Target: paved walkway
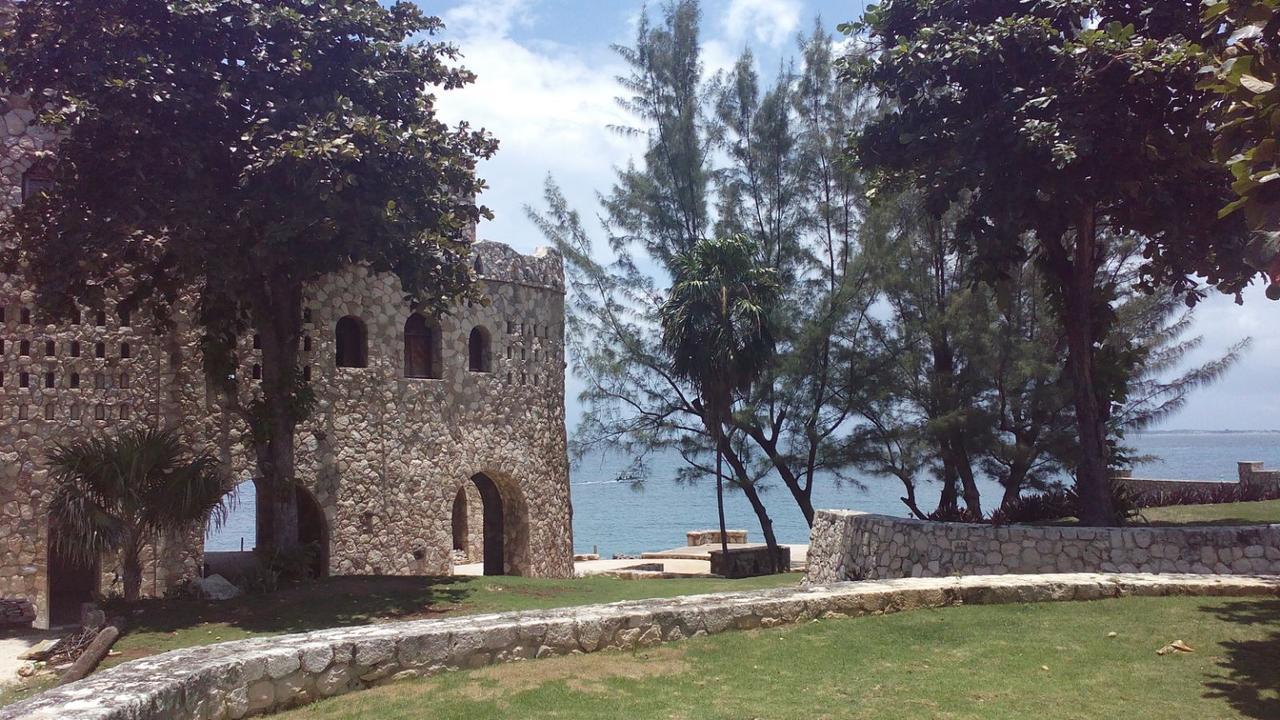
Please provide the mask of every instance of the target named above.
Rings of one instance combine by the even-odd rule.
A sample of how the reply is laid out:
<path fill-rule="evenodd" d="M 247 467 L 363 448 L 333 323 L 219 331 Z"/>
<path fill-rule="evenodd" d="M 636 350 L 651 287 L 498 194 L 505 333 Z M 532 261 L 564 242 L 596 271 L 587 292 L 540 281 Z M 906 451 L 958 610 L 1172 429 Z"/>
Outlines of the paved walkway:
<path fill-rule="evenodd" d="M 10 684 L 19 680 L 18 671 L 26 662 L 18 657 L 26 652 L 44 639 L 58 637 L 65 633 L 56 631 L 29 631 L 19 635 L 0 637 L 0 686 Z"/>

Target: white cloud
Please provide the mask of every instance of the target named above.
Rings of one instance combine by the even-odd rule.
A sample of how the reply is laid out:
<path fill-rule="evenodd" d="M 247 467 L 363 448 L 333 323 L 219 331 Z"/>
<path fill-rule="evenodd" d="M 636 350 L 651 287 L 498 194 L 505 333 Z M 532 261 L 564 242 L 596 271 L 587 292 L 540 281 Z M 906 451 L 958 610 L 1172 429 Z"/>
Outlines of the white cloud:
<path fill-rule="evenodd" d="M 732 0 L 723 17 L 723 22 L 726 33 L 731 40 L 738 41 L 752 39 L 777 48 L 792 38 L 799 27 L 801 16 L 801 3 L 797 0 Z"/>
<path fill-rule="evenodd" d="M 606 129 L 630 121 L 614 100 L 622 92 L 614 78 L 624 71 L 621 61 L 600 42 L 595 48 L 575 48 L 544 41 L 528 42 L 517 31 L 534 21 L 533 4 L 525 0 L 473 0 L 445 12 L 448 39 L 458 44 L 464 55 L 463 64 L 479 76 L 474 86 L 441 94 L 441 113 L 448 121 L 466 120 L 493 133 L 501 143 L 496 157 L 482 165 L 480 173 L 490 187 L 480 200 L 494 211 L 495 219 L 479 228 L 480 238 L 504 242 L 526 253 L 545 242 L 525 217 L 523 206 L 541 204 L 543 180 L 552 173 L 570 201 L 588 217 L 596 210 L 595 192 L 611 186 L 614 169 L 640 150 L 635 141 Z"/>

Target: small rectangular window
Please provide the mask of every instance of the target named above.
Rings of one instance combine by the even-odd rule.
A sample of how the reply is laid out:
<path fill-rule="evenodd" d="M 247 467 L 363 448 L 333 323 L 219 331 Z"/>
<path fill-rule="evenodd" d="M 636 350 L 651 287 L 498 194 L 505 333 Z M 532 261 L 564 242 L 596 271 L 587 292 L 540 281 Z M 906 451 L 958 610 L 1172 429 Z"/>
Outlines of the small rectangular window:
<path fill-rule="evenodd" d="M 81 417 L 81 410 L 80 406 L 76 405 L 71 405 L 69 412 L 70 418 L 73 420 L 79 420 Z"/>
<path fill-rule="evenodd" d="M 55 374 L 52 372 L 47 372 L 45 375 L 45 388 L 54 388 L 56 383 Z"/>
<path fill-rule="evenodd" d="M 20 324 L 27 325 L 31 324 L 31 313 L 30 309 L 26 308 L 22 308 L 20 311 Z"/>
<path fill-rule="evenodd" d="M 51 340 L 45 342 L 45 357 L 54 357 L 56 354 L 56 349 L 55 342 Z"/>
<path fill-rule="evenodd" d="M 55 406 L 51 404 L 44 405 L 44 416 L 46 420 L 53 420 L 55 417 Z"/>
<path fill-rule="evenodd" d="M 119 322 L 121 327 L 127 327 L 131 325 L 131 315 L 129 310 L 125 309 L 118 310 Z"/>
<path fill-rule="evenodd" d="M 94 412 L 94 416 L 95 420 L 106 420 L 106 410 L 104 405 L 99 404 L 95 406 Z"/>
<path fill-rule="evenodd" d="M 29 388 L 30 384 L 30 378 L 29 373 L 25 372 L 19 372 L 19 388 Z"/>

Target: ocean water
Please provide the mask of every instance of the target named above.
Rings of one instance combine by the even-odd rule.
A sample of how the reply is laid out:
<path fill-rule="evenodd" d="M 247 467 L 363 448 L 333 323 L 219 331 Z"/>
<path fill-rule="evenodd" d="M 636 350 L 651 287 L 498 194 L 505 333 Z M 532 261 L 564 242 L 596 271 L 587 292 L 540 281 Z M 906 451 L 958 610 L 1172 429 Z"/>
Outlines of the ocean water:
<path fill-rule="evenodd" d="M 595 455 L 576 462 L 571 471 L 575 551 L 597 551 L 606 557 L 616 553 L 634 553 L 683 545 L 685 531 L 717 526 L 714 478 L 695 484 L 677 483 L 674 479 L 680 460 L 676 455 L 651 458 L 649 479 L 638 488 L 613 480 L 628 460 L 617 456 Z M 1280 469 L 1280 432 L 1160 432 L 1135 435 L 1128 439 L 1139 453 L 1160 458 L 1134 467 L 1134 476 L 1173 479 L 1235 480 L 1237 461 L 1255 460 Z M 816 508 L 847 508 L 899 516 L 907 516 L 899 480 L 863 475 L 859 485 L 839 484 L 821 478 L 814 484 L 813 499 Z M 233 550 L 253 547 L 253 486 L 244 485 L 225 527 L 206 538 L 207 550 Z M 762 493 L 780 542 L 807 543 L 808 529 L 789 492 L 779 483 Z M 758 522 L 744 496 L 726 488 L 726 517 L 730 528 L 746 528 L 752 541 L 761 539 Z M 916 490 L 921 508 L 930 509 L 937 503 L 938 486 L 927 483 Z M 997 501 L 1001 489 L 992 481 L 980 483 L 985 506 Z"/>

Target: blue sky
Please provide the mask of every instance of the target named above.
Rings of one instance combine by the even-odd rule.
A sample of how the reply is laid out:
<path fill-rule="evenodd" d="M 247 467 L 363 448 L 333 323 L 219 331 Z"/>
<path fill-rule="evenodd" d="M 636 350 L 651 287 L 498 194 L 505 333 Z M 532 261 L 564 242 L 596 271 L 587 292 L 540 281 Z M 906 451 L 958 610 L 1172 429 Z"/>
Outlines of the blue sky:
<path fill-rule="evenodd" d="M 466 0 L 447 2 L 418 1 L 425 11 L 443 17 L 448 27 L 443 37 L 461 46 L 467 66 L 480 76 L 474 86 L 442 96 L 442 112 L 451 120 L 465 119 L 492 132 L 502 142 L 497 157 L 482 166 L 481 173 L 491 187 L 481 200 L 495 212 L 495 220 L 481 224 L 480 238 L 504 242 L 526 253 L 545 242 L 523 213 L 525 205 L 539 206 L 545 177 L 552 174 L 572 204 L 589 219 L 598 211 L 595 194 L 610 187 L 614 169 L 640 153 L 636 142 L 609 131 L 608 126 L 629 122 L 613 100 L 620 92 L 613 78 L 624 71 L 610 45 L 631 43 L 643 2 L 628 0 Z M 1184 411 L 1165 423 L 1165 429 L 1280 429 L 1280 333 L 1275 332 L 1280 304 L 1267 301 L 1257 286 L 1247 293 L 1243 309 L 1224 297 L 1215 297 L 1199 308 L 1195 331 L 1206 338 L 1197 358 L 1206 359 L 1242 337 L 1251 336 L 1255 342 L 1242 361 L 1222 382 L 1194 396 Z M 806 0 L 703 0 L 704 63 L 708 72 L 730 65 L 744 48 L 751 47 L 765 77 L 795 52 L 797 34 L 810 31 L 819 15 L 829 28 L 860 13 L 865 3 Z M 567 401 L 571 426 L 580 413 L 572 378 Z M 661 4 L 649 2 L 651 14 Z"/>

